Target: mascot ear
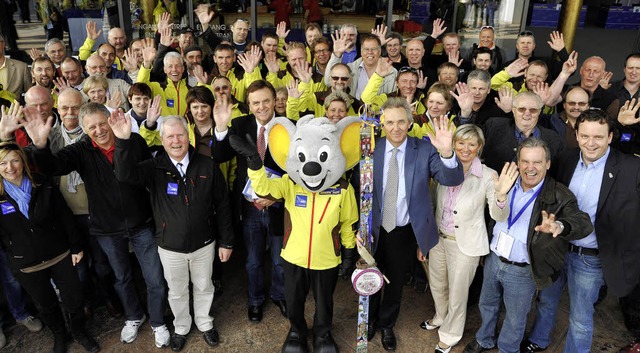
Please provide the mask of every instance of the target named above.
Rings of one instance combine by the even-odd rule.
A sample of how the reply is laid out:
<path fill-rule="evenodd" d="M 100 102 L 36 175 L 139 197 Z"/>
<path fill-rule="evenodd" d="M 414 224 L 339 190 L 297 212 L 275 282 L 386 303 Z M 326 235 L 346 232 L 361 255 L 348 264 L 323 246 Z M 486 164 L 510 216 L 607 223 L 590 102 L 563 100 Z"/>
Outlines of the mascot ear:
<path fill-rule="evenodd" d="M 291 138 L 294 134 L 296 129 L 295 125 L 288 119 L 283 117 L 277 117 L 272 119 L 267 126 L 269 146 L 269 150 L 272 157 L 276 163 L 282 170 L 286 170 L 286 162 L 288 155 Z"/>
<path fill-rule="evenodd" d="M 340 144 L 343 155 L 344 154 L 346 163 L 345 170 L 348 170 L 354 167 L 360 160 L 360 118 L 353 116 L 351 117 L 345 117 L 336 124 L 342 132 L 340 140 Z"/>

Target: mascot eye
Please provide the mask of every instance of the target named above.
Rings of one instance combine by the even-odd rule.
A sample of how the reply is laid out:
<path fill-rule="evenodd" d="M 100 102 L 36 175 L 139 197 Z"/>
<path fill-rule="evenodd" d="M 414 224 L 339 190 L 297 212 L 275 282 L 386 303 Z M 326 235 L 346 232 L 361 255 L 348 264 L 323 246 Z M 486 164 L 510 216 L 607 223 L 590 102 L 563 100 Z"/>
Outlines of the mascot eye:
<path fill-rule="evenodd" d="M 330 148 L 329 146 L 325 145 L 320 148 L 318 152 L 318 159 L 322 162 L 326 162 L 329 156 Z"/>
<path fill-rule="evenodd" d="M 306 153 L 305 149 L 301 146 L 298 146 L 296 149 L 296 153 L 300 162 L 304 163 L 306 160 Z"/>

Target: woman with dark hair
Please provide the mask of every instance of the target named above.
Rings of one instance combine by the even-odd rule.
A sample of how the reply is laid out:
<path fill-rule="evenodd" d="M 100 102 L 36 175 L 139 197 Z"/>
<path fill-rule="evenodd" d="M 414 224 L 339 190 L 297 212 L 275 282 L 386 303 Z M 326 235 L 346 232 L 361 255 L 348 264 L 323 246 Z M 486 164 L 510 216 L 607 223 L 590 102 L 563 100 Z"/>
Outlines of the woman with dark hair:
<path fill-rule="evenodd" d="M 153 98 L 153 95 L 150 87 L 145 83 L 136 83 L 131 86 L 127 95 L 127 98 L 132 108 L 128 111 L 125 115 L 132 118 L 136 121 L 138 128 L 142 123 L 146 119 L 147 111 Z"/>
<path fill-rule="evenodd" d="M 56 294 L 51 284 L 51 278 L 59 290 L 61 299 L 66 311 L 70 316 L 70 328 L 73 338 L 89 352 L 96 352 L 100 349 L 97 343 L 86 331 L 84 325 L 82 289 L 75 266 L 83 257 L 79 235 L 74 227 L 74 219 L 57 186 L 41 174 L 32 173 L 23 150 L 13 142 L 0 143 L 0 237 L 3 249 L 6 253 L 10 269 L 31 297 L 39 310 L 41 318 L 54 334 L 54 352 L 67 352 L 65 323 Z M 19 110 L 11 109 L 9 114 L 19 114 Z M 3 120 L 7 118 L 7 113 L 2 113 Z"/>

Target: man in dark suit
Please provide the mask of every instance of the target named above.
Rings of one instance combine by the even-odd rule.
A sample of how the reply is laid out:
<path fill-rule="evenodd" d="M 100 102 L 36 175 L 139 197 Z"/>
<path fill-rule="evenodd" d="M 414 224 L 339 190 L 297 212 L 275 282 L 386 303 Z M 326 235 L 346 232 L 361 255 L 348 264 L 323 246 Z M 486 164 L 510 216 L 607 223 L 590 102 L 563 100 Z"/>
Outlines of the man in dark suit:
<path fill-rule="evenodd" d="M 380 270 L 386 275 L 390 282 L 384 289 L 384 299 L 379 292 L 372 297 L 369 322 L 369 337 L 372 338 L 377 327 L 381 330 L 382 344 L 385 350 L 396 350 L 396 340 L 393 329 L 399 314 L 405 272 L 410 271 L 411 260 L 416 254 L 416 242 L 424 254 L 437 244 L 438 238 L 429 191 L 429 183 L 432 175 L 440 184 L 451 186 L 459 185 L 464 179 L 462 165 L 457 160 L 452 147 L 453 125 L 449 126 L 445 118 L 435 129 L 435 134 L 429 134 L 430 142 L 406 136 L 412 121 L 412 112 L 405 98 L 389 98 L 382 107 L 384 111 L 384 129 L 387 137 L 379 141 L 379 146 L 374 153 L 374 162 L 373 237 L 372 251 Z"/>
<path fill-rule="evenodd" d="M 637 237 L 637 231 L 640 227 L 640 159 L 625 154 L 609 146 L 613 137 L 613 123 L 602 110 L 587 110 L 577 118 L 575 126 L 579 149 L 565 151 L 557 159 L 557 180 L 569 187 L 576 196 L 580 209 L 588 213 L 595 226 L 595 231 L 583 239 L 571 241 L 570 251 L 565 254 L 565 267 L 562 275 L 553 285 L 540 293 L 534 326 L 527 341 L 523 345 L 521 352 L 533 352 L 541 350 L 550 344 L 550 333 L 553 328 L 557 306 L 565 283 L 569 286 L 570 306 L 569 328 L 564 352 L 590 352 L 592 342 L 594 306 L 601 286 L 606 282 L 612 292 L 620 298 L 639 292 L 636 288 L 640 280 L 640 242 Z M 627 322 L 629 314 L 637 314 L 640 307 L 636 305 L 623 311 Z M 628 327 L 633 335 L 640 337 L 640 327 Z M 640 298 L 637 294 L 633 299 L 637 302 Z"/>
<path fill-rule="evenodd" d="M 543 104 L 541 98 L 533 92 L 520 92 L 513 100 L 513 106 L 512 111 L 515 119 L 493 118 L 487 120 L 483 129 L 486 141 L 482 156 L 485 161 L 485 165 L 495 170 L 501 170 L 505 162 L 515 161 L 517 146 L 525 139 L 531 136 L 542 139 L 547 145 L 551 152 L 552 160 L 563 148 L 563 142 L 559 135 L 555 132 L 538 125 L 538 120 Z"/>
<path fill-rule="evenodd" d="M 270 297 L 286 318 L 287 310 L 284 293 L 284 274 L 280 254 L 282 247 L 282 237 L 284 233 L 284 209 L 280 203 L 257 197 L 247 186 L 247 169 L 246 158 L 238 158 L 237 174 L 233 188 L 236 200 L 231 203 L 235 203 L 239 199 L 242 204 L 243 233 L 247 254 L 246 268 L 248 279 L 248 319 L 253 322 L 261 322 L 263 315 L 263 305 L 265 300 L 264 285 L 264 255 L 265 243 L 268 242 L 271 254 L 272 267 Z M 247 100 L 252 114 L 232 119 L 230 129 L 228 123 L 231 117 L 231 105 L 217 102 L 214 111 L 216 142 L 213 147 L 213 153 L 217 160 L 226 161 L 234 157 L 235 153 L 229 144 L 229 135 L 236 135 L 244 138 L 248 135 L 255 141 L 264 164 L 267 169 L 280 176 L 286 173 L 277 166 L 269 152 L 266 126 L 275 115 L 275 90 L 271 84 L 263 80 L 257 80 L 247 87 Z"/>

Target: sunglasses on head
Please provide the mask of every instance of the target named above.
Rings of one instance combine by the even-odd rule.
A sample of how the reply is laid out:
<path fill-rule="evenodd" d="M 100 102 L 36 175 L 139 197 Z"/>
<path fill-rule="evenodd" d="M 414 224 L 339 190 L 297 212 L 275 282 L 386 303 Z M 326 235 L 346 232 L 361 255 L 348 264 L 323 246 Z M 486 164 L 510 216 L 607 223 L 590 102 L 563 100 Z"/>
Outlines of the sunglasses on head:
<path fill-rule="evenodd" d="M 407 66 L 400 68 L 400 71 L 399 69 L 398 74 L 402 73 L 409 72 L 417 74 L 417 69 Z"/>
<path fill-rule="evenodd" d="M 480 29 L 481 31 L 485 29 L 489 29 L 494 30 L 494 27 L 492 26 L 482 26 Z"/>
<path fill-rule="evenodd" d="M 518 37 L 527 36 L 534 36 L 534 33 L 532 31 L 526 30 L 521 32 L 518 35 Z"/>

